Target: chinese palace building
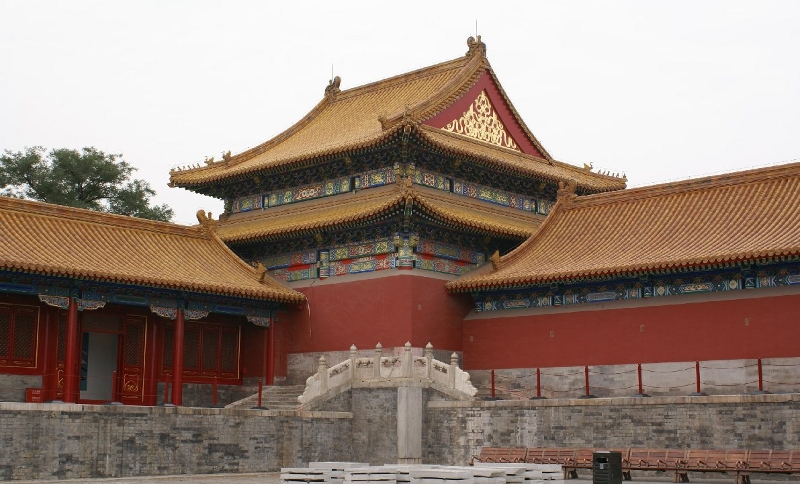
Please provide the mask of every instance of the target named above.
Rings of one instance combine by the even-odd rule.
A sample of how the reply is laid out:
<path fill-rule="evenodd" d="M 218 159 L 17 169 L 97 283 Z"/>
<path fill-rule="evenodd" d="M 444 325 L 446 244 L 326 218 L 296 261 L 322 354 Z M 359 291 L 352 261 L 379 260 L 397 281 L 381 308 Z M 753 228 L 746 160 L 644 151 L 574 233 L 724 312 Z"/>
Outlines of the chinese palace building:
<path fill-rule="evenodd" d="M 626 178 L 574 166 L 553 159 L 519 116 L 487 60 L 481 37 L 469 39 L 466 56 L 345 91 L 338 77 L 330 81 L 320 102 L 296 124 L 264 144 L 199 167 L 170 171 L 170 185 L 224 200 L 225 211 L 216 221 L 200 211 L 198 227 L 184 227 L 0 197 L 0 228 L 7 236 L 0 248 L 0 389 L 30 387 L 46 400 L 156 404 L 161 382 L 172 384 L 171 402 L 179 406 L 184 385 L 241 384 L 254 377 L 273 383 L 299 383 L 314 372 L 321 353 L 333 364 L 351 348 L 401 348 L 407 342 L 421 352 L 429 341 L 437 350 L 461 353 L 467 371 L 732 359 L 798 357 L 800 274 L 800 163 L 656 186 L 626 190 Z M 20 399 L 18 393 L 5 391 L 5 398 Z"/>
<path fill-rule="evenodd" d="M 173 387 L 169 399 L 173 405 L 181 405 L 184 384 L 241 383 L 247 367 L 255 375 L 268 375 L 272 368 L 265 355 L 272 355 L 269 325 L 280 305 L 304 303 L 305 296 L 280 284 L 238 259 L 215 234 L 215 224 L 200 212 L 201 225 L 190 227 L 9 198 L 0 196 L 0 391 L 4 400 L 19 400 L 27 387 L 26 400 L 100 403 L 115 401 L 125 404 L 155 405 L 159 381 Z"/>
<path fill-rule="evenodd" d="M 197 168 L 171 172 L 170 184 L 225 200 L 225 213 L 220 217 L 218 235 L 244 260 L 262 265 L 274 276 L 309 297 L 309 309 L 281 317 L 280 331 L 292 355 L 342 351 L 350 347 L 372 348 L 379 340 L 384 347 L 400 347 L 407 341 L 419 349 L 431 341 L 438 350 L 462 351 L 462 321 L 474 304 L 469 297 L 448 295 L 444 284 L 482 265 L 494 251 L 505 255 L 537 230 L 555 202 L 559 182 L 574 181 L 577 193 L 588 194 L 623 189 L 626 179 L 592 172 L 554 160 L 524 123 L 503 90 L 486 57 L 485 44 L 470 37 L 467 54 L 457 59 L 349 90 L 340 90 L 340 79 L 332 80 L 319 104 L 299 122 L 276 137 L 243 153 Z"/>

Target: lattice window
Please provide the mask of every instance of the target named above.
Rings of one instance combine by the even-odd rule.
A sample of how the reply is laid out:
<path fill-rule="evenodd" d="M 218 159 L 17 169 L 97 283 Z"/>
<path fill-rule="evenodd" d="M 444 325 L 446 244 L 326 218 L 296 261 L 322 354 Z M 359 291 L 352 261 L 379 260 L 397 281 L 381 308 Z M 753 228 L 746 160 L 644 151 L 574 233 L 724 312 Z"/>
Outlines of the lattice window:
<path fill-rule="evenodd" d="M 200 350 L 199 346 L 200 342 L 200 331 L 198 328 L 186 327 L 184 335 L 184 369 L 199 370 L 199 360 Z"/>
<path fill-rule="evenodd" d="M 144 337 L 144 325 L 140 324 L 128 324 L 125 333 L 125 365 L 136 366 L 142 365 L 141 359 L 143 351 Z"/>
<path fill-rule="evenodd" d="M 217 368 L 218 358 L 219 328 L 209 328 L 202 331 L 202 369 L 204 372 L 208 371 L 212 371 L 216 372 Z"/>
<path fill-rule="evenodd" d="M 174 328 L 169 326 L 165 328 L 164 335 L 163 358 L 162 360 L 164 368 L 173 368 L 174 348 Z"/>
<path fill-rule="evenodd" d="M 14 358 L 33 359 L 35 355 L 36 324 L 37 312 L 33 310 L 22 309 L 17 311 L 16 316 L 14 336 Z"/>
<path fill-rule="evenodd" d="M 226 331 L 222 332 L 220 367 L 221 370 L 227 372 L 234 372 L 237 370 L 238 340 L 238 332 Z"/>
<path fill-rule="evenodd" d="M 121 316 L 117 315 L 93 312 L 82 312 L 82 327 L 83 331 L 105 332 L 114 332 L 121 333 L 123 330 L 123 319 Z"/>
<path fill-rule="evenodd" d="M 186 325 L 184 335 L 184 376 L 209 378 L 213 377 L 230 378 L 238 378 L 239 360 L 239 328 L 219 324 L 199 322 Z M 164 336 L 163 361 L 162 371 L 174 369 L 173 353 L 174 349 L 174 326 L 165 326 Z"/>
<path fill-rule="evenodd" d="M 66 344 L 66 334 L 67 316 L 65 312 L 60 312 L 58 318 L 58 326 L 57 349 L 57 361 L 61 362 L 65 362 Z"/>
<path fill-rule="evenodd" d="M 38 319 L 38 309 L 30 306 L 2 305 L 0 309 L 0 366 L 29 367 L 36 367 Z"/>

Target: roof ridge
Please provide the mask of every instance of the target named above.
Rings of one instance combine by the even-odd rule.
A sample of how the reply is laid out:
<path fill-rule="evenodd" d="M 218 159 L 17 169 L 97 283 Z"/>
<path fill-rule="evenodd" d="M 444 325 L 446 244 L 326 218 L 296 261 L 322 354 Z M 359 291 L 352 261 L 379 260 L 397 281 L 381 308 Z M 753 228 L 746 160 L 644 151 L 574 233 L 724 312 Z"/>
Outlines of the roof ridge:
<path fill-rule="evenodd" d="M 408 108 L 411 118 L 420 123 L 445 107 L 451 104 L 472 87 L 480 77 L 482 73 L 489 66 L 486 58 L 480 55 L 473 55 L 465 57 L 469 61 L 462 66 L 460 71 L 436 93 L 423 100 L 416 105 Z M 384 126 L 391 126 L 403 118 L 405 112 L 399 112 L 387 117 Z"/>
<path fill-rule="evenodd" d="M 193 226 L 186 226 L 173 223 L 153 220 L 137 217 L 49 203 L 39 201 L 0 196 L 0 210 L 6 210 L 26 213 L 38 216 L 53 218 L 67 218 L 75 221 L 115 227 L 185 236 L 191 236 L 201 238 L 205 237 L 199 225 Z"/>
<path fill-rule="evenodd" d="M 438 74 L 444 71 L 458 68 L 462 68 L 470 61 L 472 56 L 462 56 L 447 61 L 420 68 L 415 70 L 403 73 L 344 90 L 337 93 L 333 102 L 337 102 L 368 93 L 388 88 L 414 80 Z"/>
<path fill-rule="evenodd" d="M 800 161 L 763 168 L 755 168 L 734 172 L 664 183 L 580 196 L 573 201 L 570 208 L 578 208 L 589 206 L 658 197 L 671 194 L 676 194 L 699 190 L 703 190 L 770 180 L 789 174 L 800 177 Z"/>

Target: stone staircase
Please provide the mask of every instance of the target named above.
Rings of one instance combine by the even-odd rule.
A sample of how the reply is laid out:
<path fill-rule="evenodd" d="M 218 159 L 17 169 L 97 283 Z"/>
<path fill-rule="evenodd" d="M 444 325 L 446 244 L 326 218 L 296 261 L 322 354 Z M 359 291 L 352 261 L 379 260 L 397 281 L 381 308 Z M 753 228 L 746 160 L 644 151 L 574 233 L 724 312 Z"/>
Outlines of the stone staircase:
<path fill-rule="evenodd" d="M 300 405 L 297 399 L 305 390 L 305 385 L 296 385 L 292 386 L 264 386 L 262 393 L 262 406 L 270 410 L 296 410 Z M 225 408 L 241 408 L 250 409 L 258 405 L 258 392 L 239 400 L 226 405 Z"/>

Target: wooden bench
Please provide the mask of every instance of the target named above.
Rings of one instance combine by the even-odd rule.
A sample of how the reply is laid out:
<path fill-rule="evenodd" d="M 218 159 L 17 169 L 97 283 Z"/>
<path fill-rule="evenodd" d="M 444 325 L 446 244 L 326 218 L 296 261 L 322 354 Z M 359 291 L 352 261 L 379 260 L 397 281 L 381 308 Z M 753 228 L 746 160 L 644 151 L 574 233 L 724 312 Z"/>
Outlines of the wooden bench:
<path fill-rule="evenodd" d="M 750 484 L 750 474 L 755 473 L 770 473 L 791 474 L 800 473 L 800 451 L 768 450 L 757 450 L 749 452 L 745 467 L 739 471 L 740 481 L 741 484 Z"/>
<path fill-rule="evenodd" d="M 563 464 L 564 478 L 578 478 L 577 469 L 593 469 L 593 456 L 596 449 L 590 448 L 580 448 L 574 450 L 572 457 L 570 458 Z"/>
<path fill-rule="evenodd" d="M 481 449 L 479 456 L 473 456 L 470 463 L 471 466 L 476 462 L 511 463 L 521 463 L 526 462 L 526 454 L 527 450 L 524 448 L 509 448 L 485 447 Z"/>
<path fill-rule="evenodd" d="M 737 482 L 740 482 L 740 473 L 746 466 L 748 454 L 747 450 L 691 450 L 687 452 L 686 464 L 679 472 L 678 478 L 682 482 L 689 482 L 688 473 L 692 471 L 697 472 L 709 472 L 734 473 Z"/>
<path fill-rule="evenodd" d="M 525 460 L 526 463 L 546 464 L 558 464 L 565 465 L 569 460 L 573 458 L 575 450 L 570 448 L 528 448 Z"/>

